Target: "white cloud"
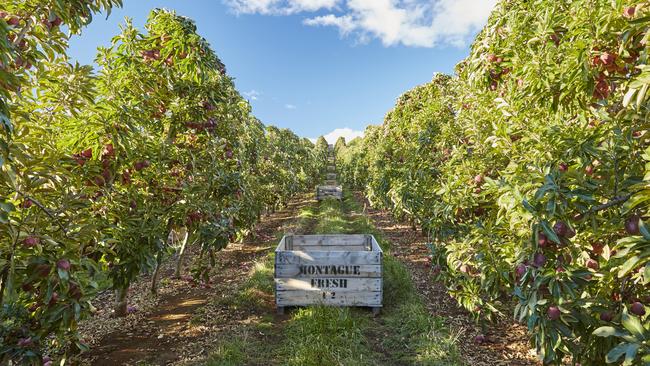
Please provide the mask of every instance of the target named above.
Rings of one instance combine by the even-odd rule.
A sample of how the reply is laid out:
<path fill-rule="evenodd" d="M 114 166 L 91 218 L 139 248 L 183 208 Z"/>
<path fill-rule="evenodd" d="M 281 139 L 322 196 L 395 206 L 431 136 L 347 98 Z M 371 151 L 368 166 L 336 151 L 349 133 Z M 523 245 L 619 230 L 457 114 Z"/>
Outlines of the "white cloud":
<path fill-rule="evenodd" d="M 329 14 L 327 15 L 314 17 L 314 18 L 305 19 L 302 24 L 313 26 L 333 26 L 339 29 L 339 30 L 344 36 L 358 28 L 353 19 L 351 15 L 337 16 L 333 15 L 335 14 Z"/>
<path fill-rule="evenodd" d="M 335 144 L 339 137 L 344 137 L 347 143 L 355 138 L 364 136 L 364 131 L 359 131 L 353 130 L 350 128 L 346 127 L 344 128 L 338 128 L 334 130 L 323 136 L 329 144 Z M 314 143 L 316 142 L 317 138 L 309 138 Z"/>
<path fill-rule="evenodd" d="M 253 90 L 246 92 L 241 93 L 249 99 L 254 101 L 258 99 L 261 94 L 261 93 L 253 89 Z"/>
<path fill-rule="evenodd" d="M 286 104 L 285 107 L 286 109 L 293 110 L 297 109 L 297 106 L 296 106 L 292 104 Z"/>
<path fill-rule="evenodd" d="M 362 43 L 374 38 L 379 40 L 386 46 L 401 45 L 420 47 L 432 47 L 440 43 L 463 47 L 474 34 L 482 28 L 495 4 L 499 0 L 225 0 L 237 13 L 282 14 L 309 13 L 327 11 L 327 14 L 320 14 L 304 19 L 303 24 L 310 26 L 327 26 L 337 28 L 342 35 L 355 35 Z"/>
<path fill-rule="evenodd" d="M 252 14 L 256 13 L 268 15 L 286 15 L 304 12 L 315 12 L 323 9 L 330 10 L 337 6 L 340 0 L 223 0 L 225 4 L 231 8 L 236 14 Z"/>

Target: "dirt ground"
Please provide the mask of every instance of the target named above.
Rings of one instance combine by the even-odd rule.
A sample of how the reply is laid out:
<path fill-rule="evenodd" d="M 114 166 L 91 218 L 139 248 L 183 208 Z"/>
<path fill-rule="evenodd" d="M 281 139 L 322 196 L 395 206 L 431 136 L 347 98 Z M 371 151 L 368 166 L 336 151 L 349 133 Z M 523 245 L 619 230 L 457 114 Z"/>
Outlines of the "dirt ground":
<path fill-rule="evenodd" d="M 313 201 L 302 199 L 292 202 L 284 209 L 263 218 L 256 228 L 254 237 L 241 243 L 232 243 L 224 250 L 218 253 L 218 268 L 213 272 L 210 285 L 200 285 L 192 281 L 189 277 L 173 278 L 173 261 L 166 262 L 161 271 L 161 290 L 157 298 L 148 294 L 149 276 L 144 276 L 131 286 L 129 303 L 133 312 L 125 318 L 117 319 L 111 316 L 112 293 L 103 294 L 94 304 L 98 309 L 97 315 L 82 324 L 81 329 L 85 339 L 91 347 L 91 351 L 78 360 L 79 364 L 108 365 L 193 363 L 192 361 L 204 359 L 216 340 L 222 338 L 239 325 L 260 316 L 249 309 L 234 309 L 228 306 L 220 306 L 219 298 L 232 298 L 256 261 L 274 248 L 273 244 L 278 233 L 294 231 L 298 212 Z M 187 263 L 191 262 L 194 253 L 189 253 Z"/>
<path fill-rule="evenodd" d="M 449 296 L 443 284 L 433 280 L 427 260 L 428 250 L 425 245 L 428 239 L 419 231 L 414 231 L 410 225 L 397 222 L 390 213 L 383 210 L 372 209 L 361 194 L 356 194 L 355 198 L 365 206 L 365 213 L 392 244 L 391 253 L 408 267 L 413 281 L 431 313 L 446 318 L 449 326 L 458 333 L 459 344 L 463 352 L 463 356 L 469 365 L 478 366 L 514 365 L 518 366 L 529 365 L 541 365 L 527 343 L 528 338 L 525 326 L 516 323 L 510 319 L 502 319 L 488 328 L 487 332 L 483 333 L 465 310 L 460 307 L 454 299 Z M 480 334 L 486 335 L 487 340 L 478 345 L 473 339 Z"/>
<path fill-rule="evenodd" d="M 298 227 L 298 212 L 315 201 L 303 197 L 288 205 L 285 209 L 264 217 L 256 228 L 254 237 L 241 243 L 231 244 L 218 255 L 218 268 L 213 271 L 210 284 L 202 285 L 194 282 L 187 276 L 180 278 L 173 278 L 173 261 L 167 261 L 161 270 L 161 284 L 158 297 L 149 295 L 149 276 L 144 276 L 134 283 L 130 292 L 131 314 L 124 318 L 115 318 L 111 316 L 112 293 L 104 293 L 94 303 L 98 310 L 95 316 L 83 322 L 80 328 L 85 340 L 92 349 L 75 362 L 86 365 L 181 364 L 195 364 L 205 359 L 218 341 L 239 333 L 271 314 L 273 327 L 281 327 L 286 317 L 273 314 L 273 298 L 264 298 L 265 294 L 260 294 L 265 309 L 244 306 L 234 307 L 226 299 L 234 298 L 256 262 L 274 248 L 277 236 L 286 232 L 307 233 L 311 230 L 309 222 Z M 448 295 L 443 285 L 433 281 L 427 261 L 426 238 L 408 225 L 399 223 L 385 211 L 366 208 L 365 213 L 392 244 L 392 254 L 409 268 L 413 281 L 431 313 L 445 318 L 449 327 L 457 334 L 459 346 L 468 365 L 539 365 L 527 342 L 526 328 L 508 319 L 504 319 L 490 327 L 485 334 L 487 341 L 478 345 L 473 338 L 482 332 L 467 313 Z M 273 339 L 279 332 L 264 334 L 251 334 L 251 342 L 281 342 Z M 357 193 L 355 198 L 364 204 L 364 198 Z M 194 253 L 190 252 L 187 263 L 191 262 Z"/>

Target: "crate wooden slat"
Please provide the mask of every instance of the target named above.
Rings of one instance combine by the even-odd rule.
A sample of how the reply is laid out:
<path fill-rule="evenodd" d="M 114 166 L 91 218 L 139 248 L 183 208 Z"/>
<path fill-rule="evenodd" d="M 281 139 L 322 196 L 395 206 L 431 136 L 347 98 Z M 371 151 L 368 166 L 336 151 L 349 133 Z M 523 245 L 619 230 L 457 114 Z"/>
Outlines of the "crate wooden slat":
<path fill-rule="evenodd" d="M 296 279 L 313 278 L 347 278 L 349 275 L 343 273 L 341 274 L 328 274 L 322 273 L 306 274 L 300 270 L 299 266 L 292 264 L 276 264 L 275 271 L 276 276 L 280 278 L 292 278 Z M 382 268 L 379 264 L 376 265 L 359 265 L 357 270 L 360 276 L 372 278 L 373 277 L 381 277 Z"/>
<path fill-rule="evenodd" d="M 343 198 L 342 187 L 334 185 L 324 185 L 322 186 L 317 186 L 316 193 L 316 199 L 321 200 L 329 197 L 334 198 L 341 200 Z"/>
<path fill-rule="evenodd" d="M 309 292 L 305 291 L 286 291 L 281 293 L 277 296 L 276 301 L 283 306 L 304 306 L 317 304 L 322 305 L 347 306 L 372 307 L 374 312 L 375 308 L 381 308 L 382 296 L 380 292 L 357 292 L 343 293 L 335 291 L 331 291 L 317 292 L 313 291 Z"/>
<path fill-rule="evenodd" d="M 330 291 L 347 292 L 376 292 L 381 291 L 382 282 L 380 278 L 359 278 L 349 277 L 323 278 L 315 277 L 313 278 L 278 278 L 275 283 L 277 291 L 322 291 L 324 288 Z"/>
<path fill-rule="evenodd" d="M 335 234 L 331 235 L 287 235 L 282 238 L 275 252 L 275 276 L 276 304 L 280 312 L 287 306 L 323 305 L 342 306 L 361 306 L 373 308 L 373 312 L 377 313 L 382 306 L 383 290 L 382 251 L 374 237 L 366 234 L 350 235 Z"/>
<path fill-rule="evenodd" d="M 337 173 L 327 173 L 326 176 L 326 180 L 336 180 L 337 175 L 335 174 Z"/>

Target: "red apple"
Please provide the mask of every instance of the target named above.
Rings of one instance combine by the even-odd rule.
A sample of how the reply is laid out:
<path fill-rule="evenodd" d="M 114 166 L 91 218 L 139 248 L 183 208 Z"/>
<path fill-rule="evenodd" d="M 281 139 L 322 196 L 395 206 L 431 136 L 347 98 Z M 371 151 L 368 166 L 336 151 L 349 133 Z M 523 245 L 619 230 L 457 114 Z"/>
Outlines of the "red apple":
<path fill-rule="evenodd" d="M 561 312 L 558 307 L 554 306 L 552 306 L 548 308 L 547 314 L 549 319 L 552 320 L 557 320 L 560 318 L 561 314 Z"/>
<path fill-rule="evenodd" d="M 49 275 L 51 268 L 51 266 L 47 264 L 40 264 L 35 267 L 35 273 L 36 273 L 41 277 L 45 277 Z"/>
<path fill-rule="evenodd" d="M 51 21 L 50 22 L 51 25 L 55 27 L 58 26 L 59 26 L 63 23 L 62 19 L 57 16 Z"/>
<path fill-rule="evenodd" d="M 105 145 L 103 149 L 102 155 L 106 157 L 113 157 L 115 156 L 114 147 L 112 143 L 109 143 Z"/>
<path fill-rule="evenodd" d="M 525 274 L 527 270 L 527 266 L 525 264 L 521 263 L 516 266 L 515 271 L 516 276 L 518 279 L 522 278 Z"/>
<path fill-rule="evenodd" d="M 546 248 L 549 244 L 549 241 L 545 234 L 543 232 L 539 232 L 538 235 L 538 246 L 542 248 Z"/>
<path fill-rule="evenodd" d="M 533 265 L 537 267 L 541 267 L 545 265 L 546 261 L 546 257 L 541 253 L 537 253 L 534 255 L 533 264 Z"/>
<path fill-rule="evenodd" d="M 558 168 L 560 172 L 564 172 L 568 171 L 568 165 L 565 163 L 560 163 Z"/>
<path fill-rule="evenodd" d="M 57 261 L 57 267 L 62 270 L 64 271 L 68 271 L 71 267 L 71 266 L 70 262 L 66 259 L 59 259 L 61 260 Z"/>
<path fill-rule="evenodd" d="M 99 187 L 103 187 L 104 186 L 106 182 L 103 176 L 97 176 L 93 179 L 93 183 L 97 186 Z"/>
<path fill-rule="evenodd" d="M 632 215 L 626 220 L 625 224 L 625 228 L 626 232 L 630 235 L 638 235 L 640 234 L 639 225 L 640 217 L 637 215 Z"/>
<path fill-rule="evenodd" d="M 89 159 L 92 158 L 92 149 L 90 148 L 81 152 L 80 155 L 81 157 Z"/>
<path fill-rule="evenodd" d="M 630 6 L 625 8 L 624 7 L 623 15 L 624 17 L 629 18 L 633 18 L 635 14 L 636 9 L 635 6 Z"/>
<path fill-rule="evenodd" d="M 121 178 L 121 183 L 125 185 L 127 185 L 131 183 L 131 175 L 129 170 L 126 170 L 122 173 Z"/>
<path fill-rule="evenodd" d="M 39 244 L 40 243 L 40 239 L 36 236 L 29 236 L 23 240 L 23 246 L 27 247 L 28 248 L 32 248 Z"/>
<path fill-rule="evenodd" d="M 607 322 L 611 322 L 613 320 L 614 316 L 614 314 L 610 311 L 605 311 L 600 313 L 600 320 Z"/>
<path fill-rule="evenodd" d="M 616 55 L 612 54 L 608 52 L 604 52 L 600 57 L 600 59 L 604 65 L 608 66 L 614 64 L 616 60 Z"/>
<path fill-rule="evenodd" d="M 605 244 L 599 243 L 592 243 L 592 252 L 596 255 L 601 255 L 603 251 L 604 245 Z"/>
<path fill-rule="evenodd" d="M 48 304 L 49 305 L 51 306 L 55 304 L 58 300 L 59 296 L 57 292 L 53 292 L 52 295 L 52 296 Z"/>
<path fill-rule="evenodd" d="M 70 297 L 76 300 L 78 300 L 82 297 L 82 293 L 78 285 L 74 283 L 71 283 L 70 286 L 69 291 L 68 293 Z"/>
<path fill-rule="evenodd" d="M 599 264 L 596 260 L 589 258 L 586 262 L 586 267 L 594 270 L 598 270 L 599 268 Z"/>
<path fill-rule="evenodd" d="M 568 225 L 564 222 L 563 221 L 559 221 L 554 224 L 553 229 L 556 234 L 561 237 L 564 237 L 568 235 L 570 230 Z"/>
<path fill-rule="evenodd" d="M 14 16 L 10 16 L 6 21 L 9 26 L 15 26 L 19 25 L 20 19 L 19 17 Z"/>
<path fill-rule="evenodd" d="M 644 305 L 640 302 L 636 301 L 631 305 L 630 310 L 631 313 L 639 316 L 643 316 L 647 313 L 646 312 Z"/>
<path fill-rule="evenodd" d="M 145 161 L 140 161 L 135 163 L 134 167 L 136 171 L 140 171 L 150 166 L 150 162 L 147 160 L 143 160 Z"/>

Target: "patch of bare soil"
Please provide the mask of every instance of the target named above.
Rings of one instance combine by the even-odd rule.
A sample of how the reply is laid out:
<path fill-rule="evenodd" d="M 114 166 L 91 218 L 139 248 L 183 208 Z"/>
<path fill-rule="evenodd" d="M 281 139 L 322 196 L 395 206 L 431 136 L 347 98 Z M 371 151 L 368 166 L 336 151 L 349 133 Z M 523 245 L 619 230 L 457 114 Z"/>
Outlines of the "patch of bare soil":
<path fill-rule="evenodd" d="M 158 296 L 149 295 L 149 276 L 143 276 L 131 286 L 129 301 L 133 312 L 124 318 L 113 318 L 111 312 L 114 296 L 108 292 L 100 295 L 93 304 L 99 309 L 95 316 L 83 322 L 80 327 L 84 339 L 91 347 L 91 351 L 83 355 L 76 361 L 81 364 L 102 365 L 119 365 L 146 364 L 163 365 L 183 363 L 204 359 L 217 340 L 225 338 L 243 324 L 249 323 L 259 316 L 247 308 L 233 308 L 228 301 L 219 300 L 236 298 L 238 290 L 257 260 L 274 248 L 273 244 L 277 232 L 294 232 L 298 212 L 312 201 L 303 197 L 291 203 L 284 209 L 262 218 L 251 238 L 241 243 L 232 243 L 224 250 L 218 253 L 218 267 L 212 272 L 210 285 L 199 285 L 186 276 L 180 279 L 173 278 L 173 261 L 168 261 L 161 269 L 161 282 Z M 186 262 L 191 262 L 196 251 L 191 249 Z"/>
<path fill-rule="evenodd" d="M 361 193 L 356 193 L 355 198 L 364 205 L 365 213 L 372 221 L 376 228 L 380 230 L 388 240 L 392 241 L 391 254 L 407 266 L 411 274 L 412 280 L 430 312 L 434 314 L 445 318 L 451 329 L 458 332 L 459 342 L 462 355 L 467 364 L 474 366 L 521 365 L 541 365 L 534 352 L 527 343 L 528 337 L 525 326 L 518 324 L 510 319 L 502 319 L 490 326 L 484 334 L 475 323 L 468 312 L 461 308 L 453 298 L 449 296 L 443 284 L 434 281 L 430 266 L 427 261 L 428 250 L 426 246 L 427 238 L 420 231 L 414 231 L 410 225 L 398 222 L 388 211 L 372 209 Z M 480 344 L 474 343 L 474 337 L 483 333 L 487 338 L 486 342 Z"/>

